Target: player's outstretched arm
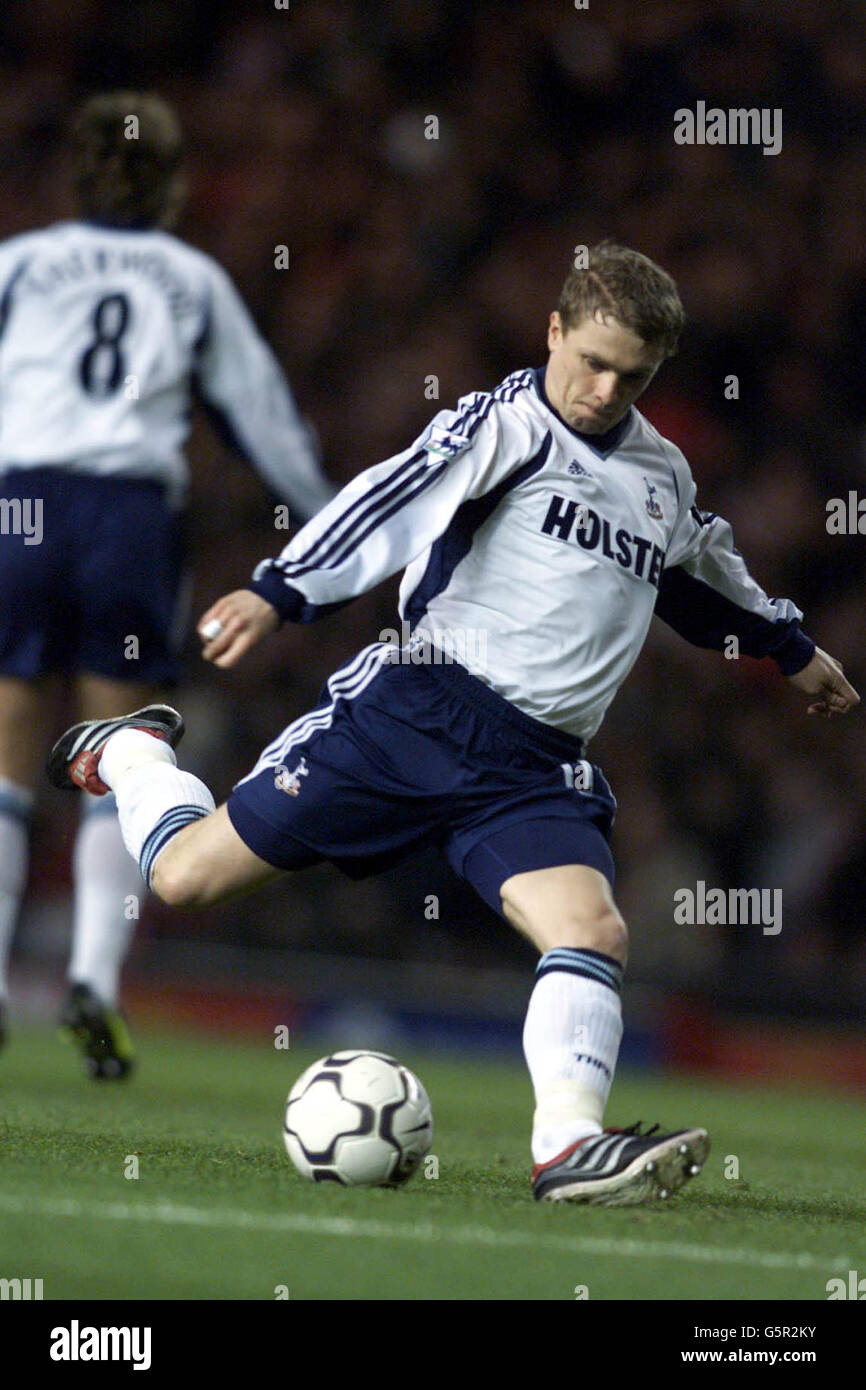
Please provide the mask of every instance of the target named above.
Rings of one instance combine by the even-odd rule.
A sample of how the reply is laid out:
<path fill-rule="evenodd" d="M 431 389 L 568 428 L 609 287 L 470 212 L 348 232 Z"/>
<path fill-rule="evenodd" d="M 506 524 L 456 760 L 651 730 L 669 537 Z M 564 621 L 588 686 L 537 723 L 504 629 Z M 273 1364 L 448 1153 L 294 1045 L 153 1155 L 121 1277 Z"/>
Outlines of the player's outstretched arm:
<path fill-rule="evenodd" d="M 204 613 L 197 626 L 197 631 L 205 644 L 201 655 L 222 669 L 232 667 L 250 650 L 279 626 L 279 616 L 276 609 L 267 601 L 248 589 L 240 589 L 223 596 Z"/>
<path fill-rule="evenodd" d="M 462 504 L 485 496 L 524 467 L 537 470 L 544 464 L 553 439 L 543 422 L 493 394 L 477 393 L 461 399 L 456 410 L 442 410 L 407 450 L 356 475 L 330 503 L 299 531 L 277 558 L 263 560 L 254 572 L 250 589 L 273 606 L 282 619 L 306 624 L 336 610 L 424 556 L 447 530 Z M 417 571 L 410 577 L 416 586 L 423 575 Z"/>
<path fill-rule="evenodd" d="M 860 703 L 860 697 L 844 676 L 841 664 L 822 650 L 816 647 L 813 657 L 802 670 L 788 677 L 791 683 L 814 699 L 807 709 L 808 714 L 821 714 L 828 718 L 851 711 Z"/>

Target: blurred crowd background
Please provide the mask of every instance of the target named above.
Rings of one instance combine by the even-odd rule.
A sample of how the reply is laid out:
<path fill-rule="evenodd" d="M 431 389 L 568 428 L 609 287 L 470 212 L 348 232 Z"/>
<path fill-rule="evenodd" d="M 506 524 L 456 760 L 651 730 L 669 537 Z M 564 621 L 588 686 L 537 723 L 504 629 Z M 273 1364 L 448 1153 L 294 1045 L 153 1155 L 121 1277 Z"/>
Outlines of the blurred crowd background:
<path fill-rule="evenodd" d="M 864 689 L 866 536 L 827 534 L 827 501 L 866 489 L 866 16 L 860 0 L 591 0 L 584 10 L 565 0 L 293 0 L 285 10 L 265 0 L 4 1 L 0 16 L 0 233 L 7 235 L 70 215 L 63 144 L 72 103 L 95 89 L 153 87 L 176 104 L 186 132 L 189 199 L 180 234 L 219 259 L 236 280 L 320 435 L 327 470 L 338 483 L 408 445 L 437 409 L 546 359 L 545 326 L 576 246 L 610 235 L 653 256 L 677 278 L 690 321 L 678 355 L 664 368 L 640 408 L 690 459 L 703 507 L 728 517 L 753 574 L 772 596 L 791 596 L 805 612 L 805 628 Z M 866 876 L 866 715 L 830 723 L 806 717 L 805 701 L 770 664 L 700 652 L 659 624 L 591 750 L 617 794 L 618 897 L 633 934 L 632 980 L 764 1012 L 854 1015 L 866 987 L 860 892 Z M 202 917 L 149 907 L 137 950 L 155 952 L 180 940 L 473 969 L 531 968 L 532 952 L 430 853 L 379 879 L 353 885 L 325 867 Z M 396 581 L 311 628 L 285 630 L 229 675 L 204 667 L 191 640 L 183 705 L 192 729 L 185 757 L 222 798 L 276 731 L 311 704 L 328 672 L 395 622 Z M 264 488 L 197 422 L 193 443 L 194 616 L 285 543 Z M 675 925 L 673 893 L 702 879 L 709 886 L 782 888 L 783 931 Z M 776 157 L 752 146 L 677 145 L 673 113 L 702 99 L 708 106 L 781 108 L 784 144 Z M 69 803 L 46 794 L 32 877 L 36 894 L 68 883 Z M 275 270 L 275 246 L 290 247 L 290 268 Z M 424 397 L 431 373 L 439 379 L 439 401 Z"/>

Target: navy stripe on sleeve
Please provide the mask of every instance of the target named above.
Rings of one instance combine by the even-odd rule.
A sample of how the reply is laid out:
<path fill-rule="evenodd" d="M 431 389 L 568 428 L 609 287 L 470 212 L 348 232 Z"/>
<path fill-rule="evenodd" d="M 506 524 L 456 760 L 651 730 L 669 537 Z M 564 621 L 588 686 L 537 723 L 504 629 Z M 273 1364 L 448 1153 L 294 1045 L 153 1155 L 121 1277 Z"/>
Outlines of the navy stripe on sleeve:
<path fill-rule="evenodd" d="M 348 557 L 376 527 L 427 487 L 434 477 L 438 477 L 448 463 L 447 459 L 423 482 L 422 486 L 406 493 L 399 501 L 398 506 L 385 509 L 385 504 L 396 495 L 395 483 L 401 487 L 413 482 L 431 466 L 427 449 L 422 446 L 385 478 L 361 495 L 324 530 L 298 558 L 283 562 L 282 566 L 288 578 L 297 578 L 313 569 L 333 568 L 343 563 Z M 447 426 L 448 432 L 465 436 L 467 443 L 472 441 L 498 401 L 510 403 L 519 392 L 531 386 L 531 373 L 523 371 L 506 378 L 493 393 L 475 393 L 468 404 Z M 363 523 L 371 518 L 373 523 L 362 530 Z M 423 468 L 410 471 L 423 460 Z"/>
<path fill-rule="evenodd" d="M 776 622 L 744 609 L 680 566 L 663 570 L 654 613 L 686 640 L 699 647 L 722 650 L 729 636 L 737 636 L 742 654 L 758 658 L 771 656 L 785 675 L 794 674 L 807 665 L 815 650 L 815 643 L 803 633 L 796 619 Z"/>
<path fill-rule="evenodd" d="M 429 559 L 422 578 L 406 603 L 404 615 L 412 627 L 417 624 L 433 597 L 446 588 L 456 567 L 470 551 L 476 533 L 507 494 L 542 468 L 548 456 L 552 442 L 552 435 L 548 432 L 539 452 L 483 496 L 464 503 L 459 507 L 445 532 L 432 546 Z"/>
<path fill-rule="evenodd" d="M 11 309 L 13 291 L 18 281 L 30 264 L 30 258 L 26 258 L 18 264 L 4 287 L 0 301 L 0 337 L 4 335 Z"/>

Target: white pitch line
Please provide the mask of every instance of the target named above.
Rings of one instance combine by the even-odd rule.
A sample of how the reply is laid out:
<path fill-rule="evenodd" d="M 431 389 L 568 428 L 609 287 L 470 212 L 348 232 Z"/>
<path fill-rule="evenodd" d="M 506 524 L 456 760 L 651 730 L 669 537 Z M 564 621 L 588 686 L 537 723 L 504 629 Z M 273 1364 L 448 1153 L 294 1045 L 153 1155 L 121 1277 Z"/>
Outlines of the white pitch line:
<path fill-rule="evenodd" d="M 676 1259 L 698 1263 L 756 1266 L 767 1269 L 832 1270 L 852 1267 L 849 1255 L 832 1256 L 698 1245 L 683 1242 L 557 1235 L 544 1232 L 499 1231 L 479 1226 L 449 1227 L 428 1223 L 394 1223 L 364 1218 L 322 1217 L 288 1213 L 272 1215 L 227 1208 L 206 1209 L 170 1203 L 117 1203 L 91 1204 L 71 1199 L 29 1199 L 0 1194 L 0 1211 L 16 1215 L 132 1222 L 255 1230 L 268 1234 L 289 1233 L 345 1238 L 376 1239 L 478 1246 L 545 1249 L 571 1253 L 628 1258 Z"/>

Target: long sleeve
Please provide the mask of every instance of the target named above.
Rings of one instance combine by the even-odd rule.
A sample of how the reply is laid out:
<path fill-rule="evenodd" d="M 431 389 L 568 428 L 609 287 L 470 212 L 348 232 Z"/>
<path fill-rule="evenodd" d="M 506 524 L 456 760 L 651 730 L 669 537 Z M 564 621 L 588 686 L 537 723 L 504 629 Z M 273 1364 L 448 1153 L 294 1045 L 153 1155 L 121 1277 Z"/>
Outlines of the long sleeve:
<path fill-rule="evenodd" d="M 476 394 L 459 401 L 457 411 L 441 411 L 409 449 L 359 474 L 329 505 L 297 534 L 278 559 L 265 561 L 257 567 L 250 587 L 269 602 L 286 618 L 305 623 L 345 603 L 411 563 L 444 532 L 458 507 L 465 501 L 483 496 L 543 447 L 543 430 L 490 395 Z"/>
<path fill-rule="evenodd" d="M 302 419 L 287 381 L 228 276 L 213 262 L 209 311 L 204 332 L 198 347 L 195 382 L 200 397 L 217 429 L 280 497 L 305 519 L 314 515 L 332 499 L 336 491 L 322 471 L 315 434 Z"/>
<path fill-rule="evenodd" d="M 740 552 L 736 549 L 730 524 L 716 514 L 699 511 L 695 503 L 696 489 L 690 474 L 686 469 L 680 512 L 662 575 L 655 610 L 656 615 L 692 644 L 721 651 L 730 636 L 737 636 L 741 653 L 754 657 L 772 656 L 786 676 L 796 673 L 808 664 L 816 645 L 799 627 L 803 614 L 790 599 L 771 599 L 750 575 Z"/>

